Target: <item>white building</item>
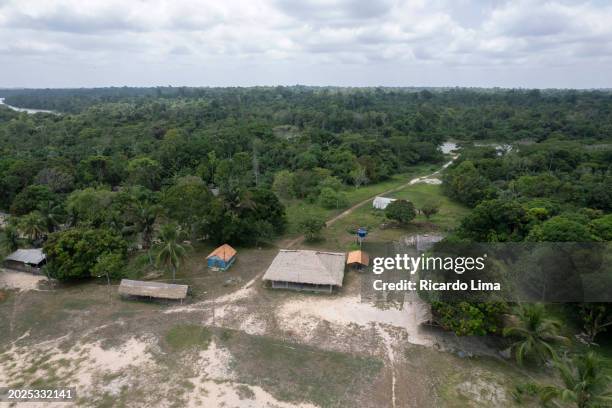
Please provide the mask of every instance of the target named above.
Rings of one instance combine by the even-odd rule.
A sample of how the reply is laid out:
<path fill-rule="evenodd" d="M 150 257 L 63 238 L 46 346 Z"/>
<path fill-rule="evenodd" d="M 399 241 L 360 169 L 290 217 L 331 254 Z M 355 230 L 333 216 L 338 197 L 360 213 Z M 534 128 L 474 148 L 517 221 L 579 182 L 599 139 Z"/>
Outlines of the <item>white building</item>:
<path fill-rule="evenodd" d="M 381 196 L 377 197 L 373 200 L 373 207 L 377 209 L 384 210 L 391 202 L 396 201 L 396 199 L 385 197 L 379 197 Z"/>

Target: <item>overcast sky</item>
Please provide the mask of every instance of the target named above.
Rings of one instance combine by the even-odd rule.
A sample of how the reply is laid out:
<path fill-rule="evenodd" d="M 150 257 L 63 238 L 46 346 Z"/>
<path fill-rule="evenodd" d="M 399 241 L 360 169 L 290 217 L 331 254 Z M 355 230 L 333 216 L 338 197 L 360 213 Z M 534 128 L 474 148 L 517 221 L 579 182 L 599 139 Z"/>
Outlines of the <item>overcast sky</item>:
<path fill-rule="evenodd" d="M 385 86 L 472 86 L 589 88 L 612 87 L 612 1 L 600 0 L 582 1 L 416 0 L 149 0 L 0 0 L 0 87 L 47 87 L 183 85 L 194 86 L 308 85 Z"/>

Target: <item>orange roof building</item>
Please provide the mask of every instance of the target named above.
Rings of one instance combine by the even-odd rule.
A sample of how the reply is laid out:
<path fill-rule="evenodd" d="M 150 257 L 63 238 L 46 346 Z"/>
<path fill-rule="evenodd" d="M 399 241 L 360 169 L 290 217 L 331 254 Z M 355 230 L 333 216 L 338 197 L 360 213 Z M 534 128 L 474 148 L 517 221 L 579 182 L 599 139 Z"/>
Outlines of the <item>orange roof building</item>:
<path fill-rule="evenodd" d="M 231 266 L 236 259 L 237 251 L 228 244 L 223 244 L 210 253 L 207 257 L 207 263 L 208 267 L 214 270 L 221 270 L 225 271 Z"/>
<path fill-rule="evenodd" d="M 347 265 L 352 265 L 357 264 L 365 266 L 369 266 L 369 256 L 366 252 L 359 250 L 355 250 L 357 251 L 352 251 L 348 253 L 347 261 Z"/>

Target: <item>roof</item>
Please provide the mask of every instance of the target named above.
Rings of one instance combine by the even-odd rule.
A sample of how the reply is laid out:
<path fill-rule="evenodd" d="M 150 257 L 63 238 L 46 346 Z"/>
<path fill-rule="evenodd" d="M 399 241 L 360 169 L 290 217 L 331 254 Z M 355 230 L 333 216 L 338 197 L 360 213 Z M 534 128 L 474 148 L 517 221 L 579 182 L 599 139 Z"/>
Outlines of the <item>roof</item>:
<path fill-rule="evenodd" d="M 35 249 L 19 249 L 6 257 L 4 261 L 12 261 L 17 262 L 34 265 L 38 265 L 46 259 L 46 257 L 41 248 L 37 248 Z"/>
<path fill-rule="evenodd" d="M 347 262 L 345 263 L 350 264 L 356 263 L 367 266 L 369 265 L 369 256 L 366 252 L 359 250 L 355 250 L 357 251 L 352 251 L 348 253 Z"/>
<path fill-rule="evenodd" d="M 227 262 L 228 261 L 233 257 L 236 255 L 237 251 L 229 245 L 227 244 L 223 244 L 210 253 L 207 257 L 207 259 L 211 258 L 212 257 L 217 257 Z"/>
<path fill-rule="evenodd" d="M 151 282 L 122 279 L 118 290 L 119 294 L 125 295 L 144 296 L 168 299 L 184 299 L 187 295 L 188 289 L 188 285 L 182 285 L 157 282 Z"/>
<path fill-rule="evenodd" d="M 342 253 L 326 252 L 307 250 L 281 250 L 277 255 L 263 277 L 264 280 L 298 283 L 317 284 L 341 286 L 343 281 L 346 254 Z"/>
<path fill-rule="evenodd" d="M 386 197 L 378 196 L 373 201 L 373 206 L 376 208 L 383 209 L 390 203 L 394 201 L 396 201 L 396 199 Z"/>

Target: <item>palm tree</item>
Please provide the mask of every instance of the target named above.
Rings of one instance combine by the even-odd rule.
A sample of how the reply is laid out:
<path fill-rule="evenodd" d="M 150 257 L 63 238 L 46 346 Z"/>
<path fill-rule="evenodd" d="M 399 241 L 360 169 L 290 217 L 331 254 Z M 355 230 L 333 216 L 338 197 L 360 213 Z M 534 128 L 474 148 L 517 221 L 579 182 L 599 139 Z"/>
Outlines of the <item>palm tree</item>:
<path fill-rule="evenodd" d="M 591 408 L 608 406 L 612 406 L 612 377 L 605 374 L 603 365 L 601 359 L 592 352 L 580 354 L 569 361 L 555 361 L 555 367 L 559 374 L 563 384 L 562 386 L 548 386 L 538 387 L 539 394 L 541 399 L 544 404 L 549 404 L 558 400 L 564 403 L 569 403 L 574 404 L 578 408 Z"/>
<path fill-rule="evenodd" d="M 131 217 L 134 223 L 133 228 L 134 231 L 140 233 L 142 238 L 142 243 L 143 249 L 149 249 L 153 236 L 154 228 L 157 218 L 161 211 L 161 207 L 159 205 L 155 205 L 138 203 L 137 207 L 133 210 Z"/>
<path fill-rule="evenodd" d="M 512 346 L 518 363 L 522 365 L 526 357 L 531 357 L 539 363 L 555 356 L 555 352 L 553 346 L 554 343 L 567 343 L 569 339 L 559 335 L 560 323 L 556 320 L 547 317 L 545 309 L 542 304 L 522 304 L 517 308 L 516 317 L 518 320 L 513 326 L 505 328 L 503 332 L 504 336 L 511 336 L 519 339 Z"/>
<path fill-rule="evenodd" d="M 62 207 L 58 205 L 54 205 L 50 200 L 46 202 L 42 203 L 38 206 L 38 211 L 44 219 L 46 226 L 47 232 L 51 233 L 55 231 L 56 227 L 61 223 L 63 216 L 63 211 Z"/>
<path fill-rule="evenodd" d="M 171 268 L 173 273 L 173 282 L 176 278 L 176 273 L 180 266 L 186 255 L 186 247 L 180 243 L 179 243 L 181 232 L 176 224 L 167 224 L 162 226 L 159 237 L 161 242 L 156 261 L 158 266 L 163 265 L 168 268 Z"/>
<path fill-rule="evenodd" d="M 31 242 L 35 242 L 39 240 L 47 231 L 47 227 L 46 222 L 44 218 L 39 211 L 34 211 L 22 217 L 21 218 L 18 223 L 18 228 L 24 235 L 28 237 Z"/>
<path fill-rule="evenodd" d="M 9 253 L 16 251 L 19 247 L 19 234 L 15 226 L 11 225 L 7 225 L 4 230 L 3 233 L 0 237 L 0 247 L 5 251 Z"/>

